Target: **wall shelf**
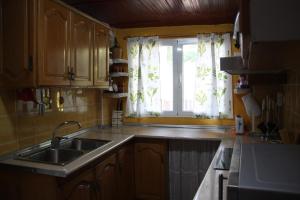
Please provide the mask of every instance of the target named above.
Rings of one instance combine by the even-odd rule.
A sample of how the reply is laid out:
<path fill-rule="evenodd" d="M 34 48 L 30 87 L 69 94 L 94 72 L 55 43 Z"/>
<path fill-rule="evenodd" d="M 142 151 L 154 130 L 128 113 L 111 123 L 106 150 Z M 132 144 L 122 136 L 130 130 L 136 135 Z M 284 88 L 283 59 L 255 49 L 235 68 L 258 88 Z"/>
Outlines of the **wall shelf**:
<path fill-rule="evenodd" d="M 126 72 L 112 72 L 111 74 L 110 72 L 110 77 L 128 77 L 128 73 Z"/>
<path fill-rule="evenodd" d="M 110 59 L 109 62 L 110 65 L 117 64 L 128 64 L 128 60 L 124 59 Z"/>
<path fill-rule="evenodd" d="M 104 96 L 112 98 L 124 98 L 128 96 L 128 93 L 104 93 Z"/>

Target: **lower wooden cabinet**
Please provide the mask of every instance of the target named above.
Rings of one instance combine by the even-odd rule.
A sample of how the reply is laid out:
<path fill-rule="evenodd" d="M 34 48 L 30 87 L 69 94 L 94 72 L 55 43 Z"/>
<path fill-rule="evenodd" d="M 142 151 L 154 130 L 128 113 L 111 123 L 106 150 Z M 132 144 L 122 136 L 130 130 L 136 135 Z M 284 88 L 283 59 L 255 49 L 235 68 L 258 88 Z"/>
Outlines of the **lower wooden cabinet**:
<path fill-rule="evenodd" d="M 94 180 L 94 174 L 92 170 L 89 170 L 79 175 L 71 181 L 64 184 L 62 191 L 62 198 L 66 200 L 96 200 L 97 198 L 97 188 Z"/>
<path fill-rule="evenodd" d="M 118 190 L 119 198 L 117 199 L 128 200 L 133 200 L 134 198 L 134 156 L 133 145 L 128 145 L 121 148 L 118 152 L 118 171 L 119 169 L 118 178 Z"/>
<path fill-rule="evenodd" d="M 64 200 L 134 200 L 133 188 L 134 189 L 133 181 L 134 177 L 133 158 L 133 145 L 129 144 L 122 147 L 94 167 L 77 175 L 62 185 L 62 193 L 61 195 Z"/>
<path fill-rule="evenodd" d="M 135 143 L 135 174 L 136 194 L 136 199 L 143 200 L 166 200 L 166 193 L 167 159 L 167 146 L 166 142 L 162 141 L 141 140 Z"/>
<path fill-rule="evenodd" d="M 96 181 L 98 197 L 99 200 L 114 200 L 118 199 L 117 197 L 118 193 L 117 189 L 118 175 L 117 176 L 118 170 L 116 156 L 116 154 L 114 154 L 102 162 L 97 166 L 96 167 Z"/>
<path fill-rule="evenodd" d="M 101 158 L 97 161 L 95 161 L 76 172 L 65 178 L 62 178 L 28 172 L 11 168 L 7 168 L 4 166 L 0 166 L 0 199 L 19 200 L 100 200 L 133 200 L 134 198 L 133 192 L 134 188 L 133 182 L 134 176 L 133 149 L 133 145 L 130 143 L 124 145 Z"/>
<path fill-rule="evenodd" d="M 76 172 L 66 178 L 62 178 L 20 171 L 14 169 L 0 168 L 0 194 L 4 199 L 17 200 L 110 200 L 132 200 L 136 199 L 153 200 L 165 200 L 167 197 L 166 186 L 167 178 L 167 142 L 159 140 L 150 140 L 137 140 L 135 144 L 129 143 L 115 150 L 96 161 L 95 161 Z"/>

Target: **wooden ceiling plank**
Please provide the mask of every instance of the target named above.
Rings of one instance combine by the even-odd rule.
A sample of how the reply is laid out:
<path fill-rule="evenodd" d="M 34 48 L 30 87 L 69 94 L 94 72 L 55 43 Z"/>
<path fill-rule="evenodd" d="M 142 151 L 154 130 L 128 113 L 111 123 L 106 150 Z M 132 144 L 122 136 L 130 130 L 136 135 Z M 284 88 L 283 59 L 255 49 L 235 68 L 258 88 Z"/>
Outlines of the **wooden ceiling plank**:
<path fill-rule="evenodd" d="M 239 0 L 62 0 L 67 3 L 98 19 L 118 28 L 141 27 L 158 26 L 187 25 L 196 24 L 194 25 L 209 24 L 234 23 L 233 22 L 238 9 Z"/>

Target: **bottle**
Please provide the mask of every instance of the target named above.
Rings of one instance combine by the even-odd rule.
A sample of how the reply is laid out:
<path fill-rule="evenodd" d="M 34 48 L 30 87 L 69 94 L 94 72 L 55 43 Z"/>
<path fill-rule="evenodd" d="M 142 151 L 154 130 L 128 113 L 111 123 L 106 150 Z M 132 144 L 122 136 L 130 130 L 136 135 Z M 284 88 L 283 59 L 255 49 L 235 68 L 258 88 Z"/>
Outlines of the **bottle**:
<path fill-rule="evenodd" d="M 238 114 L 235 118 L 235 126 L 236 134 L 243 134 L 244 132 L 244 125 L 243 118 L 239 115 Z"/>

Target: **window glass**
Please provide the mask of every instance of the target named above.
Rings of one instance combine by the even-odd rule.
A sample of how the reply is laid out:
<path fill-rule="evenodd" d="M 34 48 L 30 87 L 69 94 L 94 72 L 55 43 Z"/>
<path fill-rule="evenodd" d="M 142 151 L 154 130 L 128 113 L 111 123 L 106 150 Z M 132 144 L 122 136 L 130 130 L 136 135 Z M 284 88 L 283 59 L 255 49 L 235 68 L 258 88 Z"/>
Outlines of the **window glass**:
<path fill-rule="evenodd" d="M 182 62 L 182 94 L 183 92 L 182 99 L 182 107 L 183 111 L 193 111 L 194 107 L 194 103 L 195 85 L 195 75 L 196 71 L 197 55 L 197 44 L 190 44 L 186 45 L 183 45 L 182 50 L 183 57 Z"/>
<path fill-rule="evenodd" d="M 174 106 L 173 105 L 173 46 L 167 46 L 161 45 L 159 49 L 160 55 L 160 67 L 161 87 L 161 99 L 162 111 L 173 111 Z"/>

